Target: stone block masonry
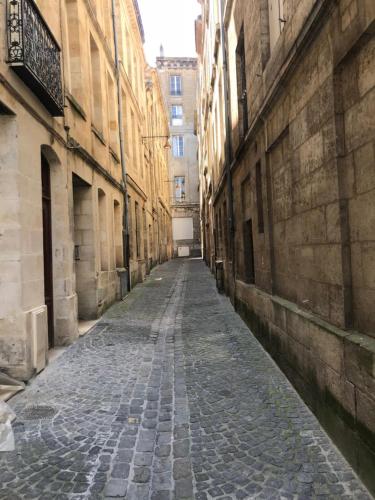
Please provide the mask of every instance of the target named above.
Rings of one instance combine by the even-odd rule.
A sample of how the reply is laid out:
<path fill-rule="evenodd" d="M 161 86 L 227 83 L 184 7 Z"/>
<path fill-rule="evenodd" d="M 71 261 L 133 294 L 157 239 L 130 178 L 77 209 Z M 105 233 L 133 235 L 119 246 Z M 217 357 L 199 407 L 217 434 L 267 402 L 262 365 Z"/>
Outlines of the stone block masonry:
<path fill-rule="evenodd" d="M 225 4 L 223 17 L 208 8 L 213 2 L 205 1 L 201 29 L 199 125 L 203 231 L 205 260 L 214 272 L 217 259 L 223 262 L 225 290 L 256 336 L 279 364 L 357 470 L 369 477 L 366 471 L 375 463 L 375 422 L 371 416 L 375 413 L 374 371 L 375 335 L 374 259 L 375 225 L 374 195 L 375 79 L 374 34 L 375 18 L 374 3 L 370 0 L 337 1 L 273 0 L 250 2 L 240 0 Z M 218 148 L 212 148 L 211 130 L 225 129 Z M 222 120 L 220 109 L 227 109 L 229 120 Z M 220 88 L 228 90 L 228 103 L 220 94 Z M 215 30 L 222 22 L 223 32 Z M 212 46 L 218 47 L 212 56 Z"/>
<path fill-rule="evenodd" d="M 39 2 L 37 11 L 34 0 L 12 1 L 1 2 L 1 23 L 5 31 L 0 50 L 0 221 L 0 370 L 21 380 L 29 380 L 45 366 L 50 348 L 69 345 L 79 337 L 78 322 L 96 319 L 113 303 L 127 293 L 127 288 L 143 280 L 153 266 L 171 258 L 172 251 L 167 152 L 163 148 L 156 148 L 144 137 L 169 135 L 169 126 L 156 69 L 146 68 L 143 46 L 143 27 L 136 2 L 106 2 L 106 9 L 98 2 L 66 1 L 56 10 L 52 2 Z M 40 53 L 48 54 L 44 61 L 49 71 L 30 71 L 29 63 L 12 65 L 11 53 L 25 34 L 17 54 L 25 53 L 38 66 Z M 62 108 L 56 111 L 50 102 L 60 95 Z M 117 81 L 116 54 L 122 62 L 122 73 Z M 44 50 L 47 39 L 57 43 Z"/>

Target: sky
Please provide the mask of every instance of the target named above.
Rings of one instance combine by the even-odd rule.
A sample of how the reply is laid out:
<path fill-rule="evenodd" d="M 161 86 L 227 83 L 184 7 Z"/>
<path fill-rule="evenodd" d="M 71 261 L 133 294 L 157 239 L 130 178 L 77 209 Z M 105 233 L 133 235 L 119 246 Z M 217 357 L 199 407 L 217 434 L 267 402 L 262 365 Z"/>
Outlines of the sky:
<path fill-rule="evenodd" d="M 159 54 L 161 43 L 164 47 L 164 53 L 166 57 L 183 56 L 192 57 L 196 57 L 195 45 L 194 21 L 200 13 L 200 6 L 196 0 L 138 0 L 142 18 L 145 34 L 145 45 L 144 45 L 147 61 L 150 65 L 155 66 L 155 59 Z"/>

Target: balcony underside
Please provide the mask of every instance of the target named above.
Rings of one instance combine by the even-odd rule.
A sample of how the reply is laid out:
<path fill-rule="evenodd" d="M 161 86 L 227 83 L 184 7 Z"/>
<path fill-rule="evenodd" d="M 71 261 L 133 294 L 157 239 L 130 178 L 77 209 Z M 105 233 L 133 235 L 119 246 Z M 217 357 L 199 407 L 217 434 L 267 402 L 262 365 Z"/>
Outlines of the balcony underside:
<path fill-rule="evenodd" d="M 17 75 L 38 98 L 51 115 L 57 117 L 64 116 L 64 112 L 63 107 L 56 103 L 44 86 L 27 66 L 22 64 L 16 65 L 10 65 L 12 69 Z"/>
<path fill-rule="evenodd" d="M 49 27 L 42 15 L 38 7 L 33 0 L 7 0 L 7 29 L 8 57 L 7 62 L 12 69 L 39 99 L 52 116 L 64 116 L 64 103 L 61 73 L 60 48 Z"/>

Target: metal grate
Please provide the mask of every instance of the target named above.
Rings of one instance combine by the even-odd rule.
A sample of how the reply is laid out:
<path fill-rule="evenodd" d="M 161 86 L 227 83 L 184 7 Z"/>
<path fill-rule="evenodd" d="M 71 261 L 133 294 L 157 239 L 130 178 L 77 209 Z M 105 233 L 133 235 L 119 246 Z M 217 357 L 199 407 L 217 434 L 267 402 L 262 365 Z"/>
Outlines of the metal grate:
<path fill-rule="evenodd" d="M 40 405 L 32 406 L 26 408 L 22 413 L 22 418 L 25 420 L 40 420 L 53 418 L 58 412 L 56 408 L 50 406 Z"/>
<path fill-rule="evenodd" d="M 64 116 L 64 101 L 61 74 L 61 67 L 60 48 L 51 31 L 42 16 L 34 0 L 7 0 L 8 63 L 23 81 L 38 97 L 53 116 Z"/>

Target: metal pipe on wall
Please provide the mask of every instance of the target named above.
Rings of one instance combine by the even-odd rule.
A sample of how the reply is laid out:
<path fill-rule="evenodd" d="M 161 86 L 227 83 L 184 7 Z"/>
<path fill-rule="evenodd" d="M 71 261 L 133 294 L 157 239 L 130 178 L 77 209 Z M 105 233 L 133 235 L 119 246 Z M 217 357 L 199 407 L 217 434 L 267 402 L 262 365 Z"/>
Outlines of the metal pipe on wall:
<path fill-rule="evenodd" d="M 116 24 L 115 0 L 111 0 L 112 16 L 113 35 L 115 55 L 115 64 L 117 89 L 118 111 L 119 136 L 120 148 L 120 157 L 122 172 L 122 176 L 124 192 L 123 219 L 123 239 L 123 259 L 124 265 L 127 270 L 127 286 L 129 292 L 131 288 L 130 263 L 130 253 L 129 230 L 129 213 L 127 189 L 127 178 L 126 163 L 124 145 L 124 126 L 122 108 L 122 93 L 120 77 L 120 62 L 118 50 L 118 38 Z"/>
<path fill-rule="evenodd" d="M 232 154 L 231 133 L 231 122 L 229 104 L 229 83 L 228 68 L 227 45 L 225 26 L 225 8 L 226 0 L 220 0 L 220 13 L 221 17 L 220 21 L 221 33 L 221 39 L 223 63 L 224 106 L 224 111 L 226 119 L 225 161 L 226 174 L 229 217 L 228 216 L 229 222 L 228 226 L 229 232 L 228 238 L 230 250 L 229 255 L 232 262 L 232 274 L 235 288 L 236 279 L 235 272 L 235 249 L 234 226 L 233 188 L 232 184 L 231 163 Z"/>

